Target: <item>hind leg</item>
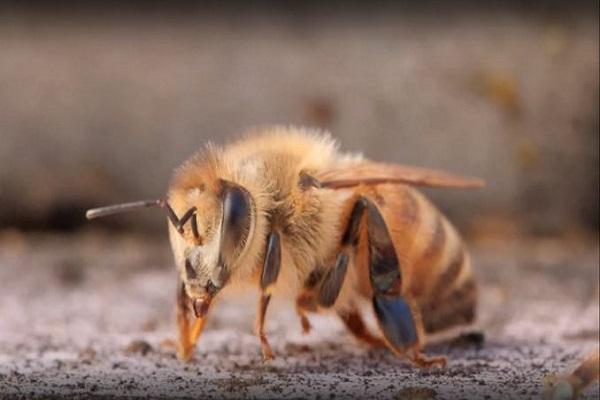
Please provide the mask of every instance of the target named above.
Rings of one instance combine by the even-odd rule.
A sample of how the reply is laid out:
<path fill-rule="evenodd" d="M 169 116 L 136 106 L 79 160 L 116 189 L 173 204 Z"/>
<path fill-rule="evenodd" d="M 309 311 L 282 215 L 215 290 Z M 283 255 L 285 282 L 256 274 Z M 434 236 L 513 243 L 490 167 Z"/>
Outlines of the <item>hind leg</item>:
<path fill-rule="evenodd" d="M 382 339 L 376 337 L 370 332 L 358 310 L 354 309 L 348 311 L 338 311 L 338 314 L 349 331 L 359 340 L 373 347 L 385 347 L 386 345 Z"/>
<path fill-rule="evenodd" d="M 423 328 L 419 312 L 409 297 L 404 297 L 386 294 L 374 294 L 373 299 L 373 305 L 376 317 L 380 328 L 384 336 L 387 347 L 395 354 L 400 357 L 404 357 L 408 359 L 417 366 L 424 368 L 437 367 L 441 367 L 445 366 L 447 361 L 445 357 L 427 357 L 422 353 L 423 341 Z"/>
<path fill-rule="evenodd" d="M 369 277 L 372 294 L 372 304 L 383 338 L 383 343 L 398 356 L 407 358 L 414 364 L 420 367 L 444 366 L 447 362 L 444 357 L 426 357 L 421 353 L 424 331 L 419 311 L 409 294 L 402 294 L 402 280 L 400 264 L 392 241 L 382 216 L 374 204 L 366 198 L 362 197 L 357 200 L 351 213 L 350 220 L 342 238 L 341 249 L 334 266 L 325 274 L 316 290 L 315 301 L 319 307 L 329 308 L 334 305 L 343 283 L 351 250 L 360 247 L 360 240 L 364 240 L 364 235 L 360 235 L 362 228 L 361 221 L 365 216 L 367 220 L 368 259 Z M 358 337 L 372 343 L 382 343 L 370 334 L 356 313 L 341 317 L 351 332 Z"/>
<path fill-rule="evenodd" d="M 417 366 L 421 367 L 446 366 L 446 357 L 433 357 L 429 358 L 422 354 L 424 330 L 420 313 L 415 303 L 408 293 L 402 293 L 402 277 L 400 265 L 394 246 L 383 217 L 375 205 L 365 198 L 358 200 L 364 202 L 367 219 L 367 224 L 369 276 L 371 288 L 373 293 L 372 301 L 374 312 L 388 348 L 399 356 L 405 356 Z"/>

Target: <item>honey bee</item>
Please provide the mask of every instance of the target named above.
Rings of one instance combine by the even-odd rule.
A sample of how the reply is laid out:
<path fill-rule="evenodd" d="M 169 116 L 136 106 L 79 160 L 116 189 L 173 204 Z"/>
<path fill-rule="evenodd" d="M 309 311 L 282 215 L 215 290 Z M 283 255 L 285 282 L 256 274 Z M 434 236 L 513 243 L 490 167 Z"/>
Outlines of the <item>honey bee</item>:
<path fill-rule="evenodd" d="M 158 207 L 166 210 L 170 240 L 179 277 L 177 299 L 178 357 L 188 361 L 203 329 L 212 302 L 226 286 L 241 282 L 255 286 L 260 294 L 255 326 L 265 361 L 274 357 L 265 330 L 265 316 L 272 297 L 294 299 L 303 332 L 311 330 L 308 313 L 327 311 L 336 312 L 352 335 L 373 346 L 383 346 L 420 367 L 445 366 L 446 357 L 427 357 L 422 352 L 424 336 L 474 321 L 476 306 L 476 287 L 469 256 L 458 233 L 448 221 L 414 186 L 457 188 L 474 188 L 484 185 L 481 180 L 438 171 L 365 160 L 360 155 L 343 153 L 329 134 L 301 128 L 274 126 L 250 131 L 242 138 L 222 148 L 208 145 L 176 170 L 164 199 L 135 202 L 89 210 L 88 219 L 146 207 Z M 359 305 L 369 302 L 378 324 L 378 333 L 365 324 Z"/>

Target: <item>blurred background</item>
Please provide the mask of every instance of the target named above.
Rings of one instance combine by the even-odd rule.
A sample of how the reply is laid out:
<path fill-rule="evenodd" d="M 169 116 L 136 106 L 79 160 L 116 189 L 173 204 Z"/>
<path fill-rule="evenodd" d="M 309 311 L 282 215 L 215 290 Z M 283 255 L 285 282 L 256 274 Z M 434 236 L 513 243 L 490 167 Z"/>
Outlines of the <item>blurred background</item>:
<path fill-rule="evenodd" d="M 83 212 L 87 207 L 164 195 L 173 168 L 209 140 L 222 144 L 252 126 L 273 123 L 303 125 L 330 130 L 346 150 L 363 152 L 369 158 L 437 168 L 483 177 L 489 182 L 485 190 L 469 192 L 432 191 L 428 194 L 465 230 L 497 229 L 547 235 L 574 231 L 598 232 L 599 124 L 598 2 L 523 1 L 439 4 L 432 2 L 336 2 L 326 5 L 311 0 L 300 4 L 232 3 L 212 2 L 194 5 L 166 2 L 98 3 L 3 2 L 0 11 L 0 227 L 24 230 L 76 230 L 84 226 Z M 95 226 L 156 232 L 164 230 L 163 216 L 150 212 L 93 222 Z"/>
<path fill-rule="evenodd" d="M 587 353 L 598 348 L 599 326 L 599 1 L 493 1 L 477 2 L 315 1 L 296 2 L 142 2 L 0 2 L 0 392 L 28 398 L 99 393 L 107 397 L 124 394 L 223 398 L 222 391 L 246 393 L 239 398 L 326 398 L 331 390 L 341 397 L 406 398 L 407 385 L 420 384 L 432 398 L 464 398 L 466 393 L 479 393 L 478 398 L 539 398 L 548 373 L 571 371 Z M 268 330 L 275 353 L 286 355 L 279 364 L 263 368 L 253 327 L 255 297 L 224 298 L 203 335 L 195 365 L 182 366 L 164 340 L 175 337 L 173 307 L 176 281 L 163 213 L 147 211 L 87 222 L 84 218 L 86 208 L 164 195 L 173 169 L 208 141 L 224 143 L 252 127 L 272 123 L 302 125 L 330 130 L 345 150 L 364 153 L 367 158 L 447 170 L 486 178 L 487 188 L 473 191 L 426 190 L 467 238 L 480 284 L 479 326 L 486 336 L 485 347 L 438 347 L 428 353 L 450 355 L 449 369 L 434 374 L 420 373 L 390 356 L 358 347 L 335 316 L 310 317 L 317 329 L 309 337 L 301 336 L 295 310 L 282 299 L 274 300 Z"/>

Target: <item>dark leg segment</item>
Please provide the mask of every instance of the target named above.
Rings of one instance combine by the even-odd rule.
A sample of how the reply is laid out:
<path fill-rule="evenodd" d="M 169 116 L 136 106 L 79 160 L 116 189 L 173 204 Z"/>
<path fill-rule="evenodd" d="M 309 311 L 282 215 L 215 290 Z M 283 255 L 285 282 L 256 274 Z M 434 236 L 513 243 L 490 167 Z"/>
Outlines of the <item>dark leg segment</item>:
<path fill-rule="evenodd" d="M 368 221 L 369 263 L 369 267 L 371 284 L 375 294 L 380 294 L 399 295 L 401 290 L 401 281 L 400 266 L 393 243 L 386 226 L 384 219 L 374 204 L 368 201 L 367 209 Z"/>
<path fill-rule="evenodd" d="M 261 277 L 261 288 L 263 291 L 276 281 L 279 273 L 281 262 L 281 249 L 279 235 L 277 232 L 271 232 L 268 237 L 267 247 Z"/>
<path fill-rule="evenodd" d="M 346 274 L 351 247 L 356 245 L 358 241 L 360 222 L 365 210 L 366 202 L 361 198 L 356 203 L 351 214 L 350 220 L 342 238 L 341 250 L 336 260 L 334 267 L 328 271 L 323 280 L 319 289 L 317 301 L 321 307 L 329 308 L 334 305 L 339 294 Z"/>
<path fill-rule="evenodd" d="M 439 357 L 428 359 L 420 352 L 420 335 L 422 331 L 421 322 L 415 319 L 415 315 L 418 311 L 413 308 L 409 300 L 402 296 L 402 280 L 400 264 L 390 235 L 383 217 L 375 205 L 366 199 L 367 204 L 369 253 L 369 268 L 371 285 L 373 290 L 373 307 L 381 329 L 390 347 L 395 353 L 402 355 L 406 354 L 411 361 L 421 367 L 441 366 L 446 364 L 445 357 Z"/>
<path fill-rule="evenodd" d="M 400 297 L 390 297 L 383 295 L 375 295 L 373 299 L 373 303 L 377 319 L 388 341 L 396 348 L 404 348 L 412 345 L 418 342 L 418 337 L 415 322 L 409 305 Z"/>
<path fill-rule="evenodd" d="M 318 302 L 320 306 L 327 308 L 333 306 L 339 294 L 346 274 L 349 257 L 345 249 L 338 256 L 335 266 L 330 270 L 328 272 L 322 283 L 318 296 Z"/>

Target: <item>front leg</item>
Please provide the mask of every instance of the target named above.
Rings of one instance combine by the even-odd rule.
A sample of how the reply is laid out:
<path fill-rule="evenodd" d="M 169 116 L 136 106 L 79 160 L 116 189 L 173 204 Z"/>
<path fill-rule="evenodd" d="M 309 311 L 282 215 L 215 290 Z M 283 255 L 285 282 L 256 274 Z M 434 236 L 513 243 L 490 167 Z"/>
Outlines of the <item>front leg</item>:
<path fill-rule="evenodd" d="M 189 315 L 190 300 L 185 291 L 185 287 L 183 282 L 179 281 L 177 291 L 176 310 L 177 322 L 179 334 L 177 349 L 178 358 L 185 362 L 190 361 L 194 347 L 197 342 L 205 324 L 206 318 L 204 317 L 196 319 L 193 324 L 190 324 Z"/>
<path fill-rule="evenodd" d="M 257 315 L 256 326 L 256 330 L 261 342 L 263 360 L 269 360 L 273 358 L 273 353 L 264 330 L 265 318 L 266 313 L 271 297 L 270 290 L 272 286 L 276 281 L 278 276 L 281 264 L 281 248 L 279 234 L 276 232 L 271 232 L 267 239 L 267 247 L 263 264 L 260 283 L 261 293 Z"/>

